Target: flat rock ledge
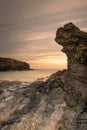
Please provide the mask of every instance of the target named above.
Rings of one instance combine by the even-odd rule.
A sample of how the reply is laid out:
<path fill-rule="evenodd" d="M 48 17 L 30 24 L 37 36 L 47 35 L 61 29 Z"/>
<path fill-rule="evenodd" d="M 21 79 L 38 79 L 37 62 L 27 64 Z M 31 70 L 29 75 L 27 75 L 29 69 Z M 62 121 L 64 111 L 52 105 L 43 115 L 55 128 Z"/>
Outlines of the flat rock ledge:
<path fill-rule="evenodd" d="M 87 128 L 87 63 L 86 65 L 85 60 L 87 57 L 87 33 L 85 33 L 81 31 L 75 25 L 71 23 L 67 23 L 64 27 L 58 29 L 56 35 L 56 41 L 63 46 L 63 52 L 65 52 L 67 56 L 68 64 L 67 70 L 59 71 L 53 74 L 45 81 L 36 81 L 32 83 L 27 82 L 11 81 L 0 81 L 0 130 L 86 130 Z M 77 40 L 78 38 L 79 36 L 79 40 Z"/>

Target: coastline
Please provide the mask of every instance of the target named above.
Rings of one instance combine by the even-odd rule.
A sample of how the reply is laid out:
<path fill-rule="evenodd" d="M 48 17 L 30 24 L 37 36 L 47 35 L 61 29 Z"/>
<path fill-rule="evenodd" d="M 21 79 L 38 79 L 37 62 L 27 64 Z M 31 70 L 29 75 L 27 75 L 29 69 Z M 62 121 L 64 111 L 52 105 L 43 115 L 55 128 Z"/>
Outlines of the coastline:
<path fill-rule="evenodd" d="M 27 83 L 16 81 L 1 81 L 0 86 L 0 130 L 54 130 L 86 130 L 87 128 L 87 62 L 84 60 L 87 59 L 87 33 L 86 33 L 82 31 L 72 23 L 68 23 L 62 27 L 57 30 L 56 37 L 55 39 L 57 43 L 63 46 L 63 47 L 62 51 L 66 53 L 68 62 L 66 70 L 58 71 L 51 75 L 46 81 L 38 80 L 34 82 L 30 83 L 25 82 Z"/>
<path fill-rule="evenodd" d="M 12 71 L 6 72 L 8 71 L 4 72 L 0 72 L 0 80 L 4 80 L 15 81 L 20 81 L 33 82 L 37 80 L 43 80 L 48 78 L 51 74 L 56 72 L 58 70 L 56 69 L 34 69 L 36 70 L 31 71 L 33 70 L 29 71 Z"/>

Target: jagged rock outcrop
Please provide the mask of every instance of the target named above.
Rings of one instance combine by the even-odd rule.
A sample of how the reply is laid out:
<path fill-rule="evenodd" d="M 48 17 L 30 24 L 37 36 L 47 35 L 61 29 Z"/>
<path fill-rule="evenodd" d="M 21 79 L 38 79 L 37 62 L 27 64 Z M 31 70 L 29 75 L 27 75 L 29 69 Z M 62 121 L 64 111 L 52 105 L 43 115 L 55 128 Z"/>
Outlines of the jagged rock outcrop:
<path fill-rule="evenodd" d="M 63 51 L 67 56 L 67 62 L 68 60 L 67 66 L 67 70 L 64 74 L 62 78 L 62 80 L 64 84 L 64 88 L 67 94 L 65 97 L 67 103 L 72 105 L 75 106 L 79 105 L 80 107 L 78 108 L 81 108 L 81 106 L 83 110 L 82 111 L 87 115 L 87 82 L 87 33 L 86 33 L 82 31 L 77 27 L 73 24 L 71 23 L 67 23 L 69 24 L 64 25 L 64 27 L 59 28 L 56 33 L 56 36 L 55 41 L 59 44 L 63 46 L 62 52 Z M 77 129 L 81 130 L 84 129 L 86 129 L 87 125 Z M 81 121 L 85 122 L 85 124 L 87 123 L 87 119 L 83 118 L 83 120 Z M 78 113 L 80 112 L 76 112 Z M 76 114 L 78 115 L 80 114 Z M 73 129 L 75 129 L 74 127 Z"/>
<path fill-rule="evenodd" d="M 73 72 L 77 72 L 78 70 L 79 74 L 81 70 L 81 74 L 81 76 L 83 72 L 84 73 L 83 69 L 84 71 L 86 68 L 86 72 L 87 70 L 87 33 L 86 33 L 82 31 L 73 24 L 72 23 L 68 23 L 70 24 L 67 24 L 63 27 L 59 28 L 56 33 L 56 39 L 55 37 L 56 42 L 59 42 L 57 43 L 63 46 L 63 50 L 61 50 L 65 53 L 66 53 L 68 61 L 68 70 L 72 71 Z M 81 69 L 81 67 L 82 68 L 82 72 Z"/>
<path fill-rule="evenodd" d="M 14 59 L 8 58 L 4 58 L 0 57 L 0 71 L 6 71 L 13 70 L 11 71 L 16 70 L 29 70 L 30 69 L 30 65 L 28 63 L 20 61 Z"/>
<path fill-rule="evenodd" d="M 68 63 L 67 64 L 68 67 L 67 70 L 59 71 L 53 74 L 45 81 L 36 81 L 32 83 L 13 81 L 0 81 L 0 130 L 86 130 L 87 128 L 87 61 L 84 60 L 87 59 L 87 33 L 80 31 L 81 30 L 71 23 L 70 23 L 68 24 L 67 24 L 63 27 L 58 29 L 56 35 L 56 39 L 55 39 L 58 43 L 59 44 L 63 46 L 63 52 L 65 52 L 67 56 Z"/>
<path fill-rule="evenodd" d="M 57 43 L 63 46 L 63 47 L 62 51 L 67 55 L 67 59 L 68 61 L 67 65 L 68 67 L 67 71 L 65 75 L 65 82 L 64 80 L 66 88 L 66 89 L 70 89 L 71 92 L 71 89 L 74 89 L 78 91 L 81 95 L 83 99 L 86 99 L 87 93 L 87 33 L 86 33 L 82 31 L 77 27 L 73 24 L 71 23 L 66 24 L 65 26 L 58 29 L 56 35 L 56 39 L 55 37 L 56 42 L 59 42 Z M 78 100 L 76 97 L 76 101 L 77 99 L 79 102 L 79 98 Z M 81 101 L 81 98 L 80 100 Z"/>

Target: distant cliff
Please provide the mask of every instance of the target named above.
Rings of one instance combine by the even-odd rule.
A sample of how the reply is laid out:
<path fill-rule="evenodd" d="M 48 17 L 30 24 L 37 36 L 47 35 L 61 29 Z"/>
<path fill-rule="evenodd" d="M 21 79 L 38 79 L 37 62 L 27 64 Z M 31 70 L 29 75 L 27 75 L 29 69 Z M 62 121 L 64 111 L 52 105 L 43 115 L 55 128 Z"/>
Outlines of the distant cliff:
<path fill-rule="evenodd" d="M 15 70 L 29 70 L 30 69 L 30 65 L 28 63 L 20 61 L 14 59 L 8 58 L 4 58 L 0 57 L 0 71 L 4 71 Z"/>

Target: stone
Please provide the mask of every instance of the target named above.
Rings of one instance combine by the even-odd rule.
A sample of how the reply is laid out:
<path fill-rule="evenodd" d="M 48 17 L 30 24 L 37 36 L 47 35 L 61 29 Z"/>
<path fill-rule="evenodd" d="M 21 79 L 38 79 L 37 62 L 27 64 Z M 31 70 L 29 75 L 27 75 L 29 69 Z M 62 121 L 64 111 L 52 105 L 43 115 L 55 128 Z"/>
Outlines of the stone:
<path fill-rule="evenodd" d="M 87 33 L 86 33 L 82 31 L 77 27 L 73 24 L 71 23 L 67 23 L 69 24 L 64 25 L 64 27 L 58 29 L 56 35 L 55 41 L 59 44 L 63 46 L 63 50 L 62 50 L 67 56 L 67 68 L 68 68 L 66 73 L 65 76 L 66 77 L 68 78 L 65 78 L 66 89 L 68 89 L 69 88 L 71 92 L 71 88 L 76 89 L 74 90 L 78 89 L 80 96 L 81 94 L 83 98 L 86 98 L 87 91 L 86 87 L 87 89 Z M 84 87 L 84 90 L 81 89 Z M 78 87 L 79 85 L 79 89 Z"/>
<path fill-rule="evenodd" d="M 81 108 L 83 112 L 84 108 L 87 108 L 87 103 L 85 106 L 85 102 L 87 102 L 87 33 L 82 31 L 72 23 L 67 23 L 69 24 L 64 25 L 64 27 L 59 28 L 56 33 L 56 36 L 55 41 L 59 44 L 63 46 L 62 52 L 63 51 L 67 56 L 67 69 L 65 73 L 63 74 L 62 79 L 62 80 L 64 84 L 64 89 L 66 92 L 65 97 L 65 101 L 69 107 L 74 108 L 72 107 L 79 106 L 78 111 L 76 115 L 75 116 L 80 114 L 80 112 Z M 69 129 L 68 124 L 67 129 L 71 130 L 76 128 L 70 128 Z M 82 128 L 85 130 L 85 125 L 81 125 L 84 127 Z M 80 130 L 82 127 L 80 128 L 81 127 L 77 128 Z M 70 124 L 70 122 L 67 123 Z M 71 111 L 70 112 L 71 114 Z M 87 121 L 86 122 L 87 124 Z M 75 127 L 75 124 L 74 125 Z"/>

